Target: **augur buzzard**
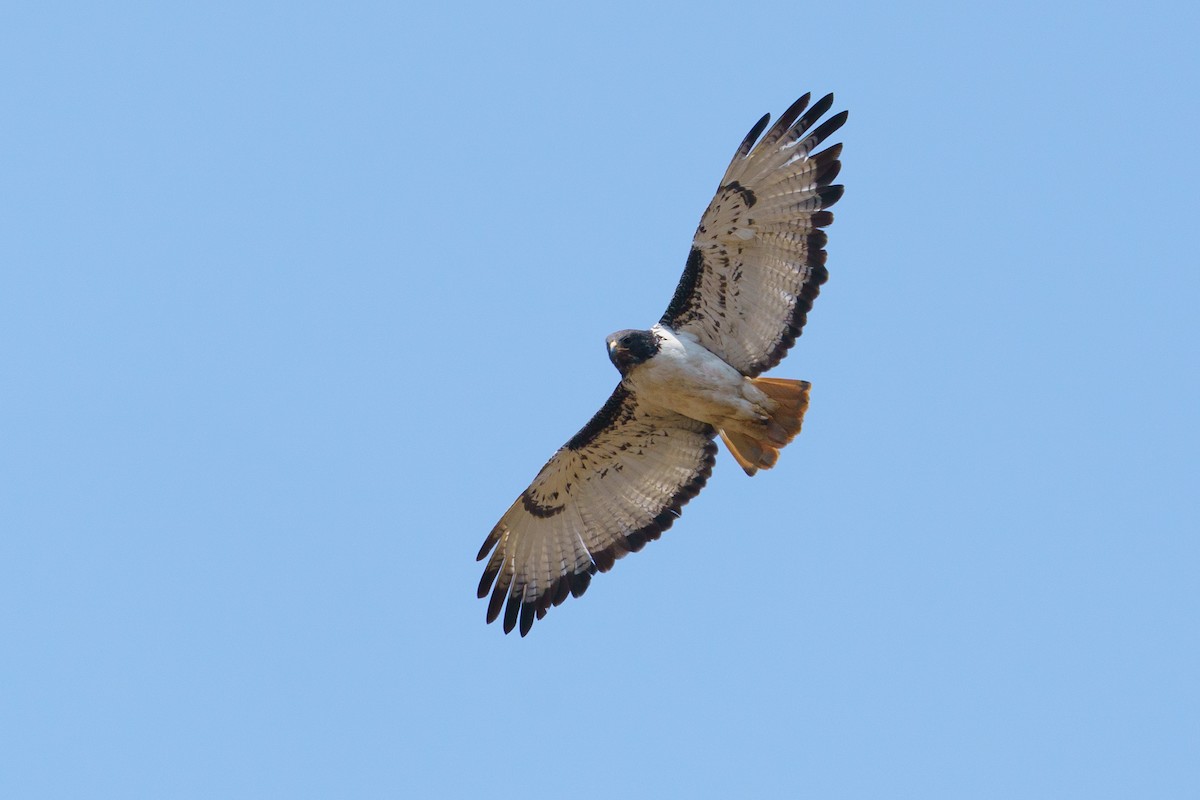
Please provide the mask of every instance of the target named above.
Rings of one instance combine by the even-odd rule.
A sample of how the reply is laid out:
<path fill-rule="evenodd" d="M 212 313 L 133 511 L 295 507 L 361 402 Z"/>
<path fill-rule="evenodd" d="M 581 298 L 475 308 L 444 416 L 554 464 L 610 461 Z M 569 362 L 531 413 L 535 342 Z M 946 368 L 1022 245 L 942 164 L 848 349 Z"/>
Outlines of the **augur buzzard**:
<path fill-rule="evenodd" d="M 518 626 L 522 636 L 554 606 L 585 591 L 594 572 L 609 570 L 617 559 L 655 539 L 679 517 L 681 507 L 704 487 L 714 465 L 717 435 L 749 476 L 775 465 L 780 450 L 798 434 L 809 401 L 809 382 L 758 376 L 779 363 L 798 337 L 821 284 L 827 279 L 824 227 L 833 221 L 829 208 L 843 195 L 842 185 L 830 185 L 840 171 L 840 143 L 814 152 L 848 118 L 845 110 L 812 127 L 834 102 L 829 94 L 808 109 L 808 93 L 791 106 L 759 141 L 770 115 L 759 120 L 742 141 L 696 231 L 682 278 L 663 317 L 648 330 L 623 330 L 607 337 L 608 356 L 621 374 L 621 381 L 599 412 L 551 458 L 485 539 L 477 559 L 490 557 L 477 590 L 480 598 L 491 595 L 486 617 L 489 624 L 502 614 L 505 633 Z"/>

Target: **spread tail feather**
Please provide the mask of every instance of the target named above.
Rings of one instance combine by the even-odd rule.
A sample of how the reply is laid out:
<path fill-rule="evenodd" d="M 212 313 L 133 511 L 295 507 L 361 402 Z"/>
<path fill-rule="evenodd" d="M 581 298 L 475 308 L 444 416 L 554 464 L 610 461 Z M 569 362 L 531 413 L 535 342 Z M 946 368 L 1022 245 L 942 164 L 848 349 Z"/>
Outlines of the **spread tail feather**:
<path fill-rule="evenodd" d="M 804 415 L 808 407 L 811 384 L 806 381 L 772 378 L 755 378 L 750 381 L 777 405 L 762 430 L 762 436 L 756 437 L 742 432 L 720 431 L 721 438 L 739 464 L 748 475 L 754 475 L 758 469 L 770 469 L 778 460 L 779 450 L 792 440 L 801 430 Z"/>

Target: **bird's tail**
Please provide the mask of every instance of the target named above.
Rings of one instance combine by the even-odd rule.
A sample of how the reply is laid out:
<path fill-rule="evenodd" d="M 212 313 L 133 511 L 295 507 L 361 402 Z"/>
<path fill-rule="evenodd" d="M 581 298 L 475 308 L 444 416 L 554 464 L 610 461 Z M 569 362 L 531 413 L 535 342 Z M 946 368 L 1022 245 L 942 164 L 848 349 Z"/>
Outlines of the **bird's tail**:
<path fill-rule="evenodd" d="M 780 449 L 790 442 L 801 430 L 804 415 L 808 407 L 811 384 L 806 381 L 762 377 L 751 379 L 751 383 L 776 403 L 776 409 L 756 435 L 720 430 L 721 437 L 732 454 L 748 475 L 754 475 L 758 469 L 770 469 L 777 461 Z"/>

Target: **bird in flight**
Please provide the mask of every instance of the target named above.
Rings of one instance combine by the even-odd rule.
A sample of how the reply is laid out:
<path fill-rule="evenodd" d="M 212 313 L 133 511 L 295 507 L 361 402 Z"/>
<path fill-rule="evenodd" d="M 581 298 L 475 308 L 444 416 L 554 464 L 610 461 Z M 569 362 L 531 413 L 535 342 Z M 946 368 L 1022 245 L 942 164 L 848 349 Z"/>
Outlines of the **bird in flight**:
<path fill-rule="evenodd" d="M 657 538 L 680 516 L 680 509 L 705 486 L 714 465 L 718 435 L 748 476 L 775 465 L 780 450 L 799 433 L 809 399 L 809 382 L 760 376 L 782 360 L 801 332 L 820 287 L 827 278 L 824 228 L 833 221 L 829 208 L 843 195 L 843 186 L 830 184 L 840 172 L 841 143 L 815 150 L 847 120 L 845 110 L 815 125 L 834 103 L 830 94 L 810 106 L 808 93 L 789 107 L 763 136 L 771 115 L 762 116 L 742 141 L 696 231 L 681 279 L 663 317 L 648 330 L 622 330 L 607 337 L 608 355 L 622 378 L 602 409 L 551 458 L 486 537 L 476 560 L 489 559 L 478 587 L 479 598 L 490 596 L 486 616 L 488 624 L 502 616 L 505 634 L 518 627 L 522 637 L 554 606 L 584 593 L 596 571 L 607 572 L 618 559 Z"/>

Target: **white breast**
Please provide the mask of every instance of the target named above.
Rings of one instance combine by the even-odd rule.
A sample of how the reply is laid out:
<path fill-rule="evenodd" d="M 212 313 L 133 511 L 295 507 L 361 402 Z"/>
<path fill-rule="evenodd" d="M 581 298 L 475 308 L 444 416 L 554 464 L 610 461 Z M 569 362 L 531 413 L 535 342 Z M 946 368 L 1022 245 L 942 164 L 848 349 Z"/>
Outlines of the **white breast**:
<path fill-rule="evenodd" d="M 720 427 L 722 421 L 731 418 L 751 418 L 758 413 L 747 394 L 748 390 L 761 403 L 760 393 L 738 371 L 700 344 L 691 334 L 675 332 L 661 325 L 655 325 L 651 330 L 660 338 L 660 350 L 651 359 L 631 370 L 626 377 L 625 383 L 638 394 L 639 401 L 653 403 L 685 415 Z"/>

